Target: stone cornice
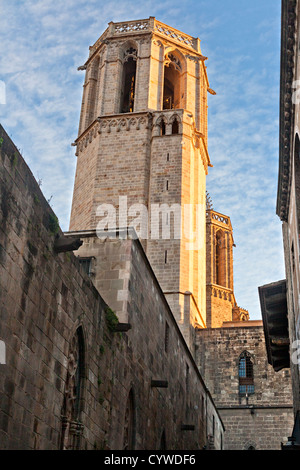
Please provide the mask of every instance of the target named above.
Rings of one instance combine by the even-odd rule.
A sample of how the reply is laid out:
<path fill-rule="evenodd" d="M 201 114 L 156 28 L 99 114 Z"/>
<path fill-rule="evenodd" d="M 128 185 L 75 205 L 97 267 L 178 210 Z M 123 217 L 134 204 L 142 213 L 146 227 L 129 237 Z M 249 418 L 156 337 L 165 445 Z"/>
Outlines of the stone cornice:
<path fill-rule="evenodd" d="M 280 115 L 279 150 L 279 170 L 278 181 L 277 204 L 276 212 L 282 221 L 287 221 L 289 209 L 291 181 L 292 175 L 292 157 L 294 121 L 294 105 L 292 101 L 292 86 L 294 78 L 296 57 L 295 44 L 295 36 L 297 19 L 296 12 L 297 0 L 282 0 L 281 38 L 281 61 L 280 84 Z"/>
<path fill-rule="evenodd" d="M 94 121 L 90 125 L 75 141 L 72 145 L 77 147 L 76 155 L 91 143 L 94 138 L 99 134 L 103 132 L 110 133 L 113 127 L 118 132 L 122 130 L 126 130 L 129 131 L 132 127 L 136 130 L 140 129 L 143 124 L 147 129 L 152 119 L 152 114 L 149 112 L 137 112 L 135 113 L 127 113 L 111 115 L 104 115 L 98 118 Z"/>

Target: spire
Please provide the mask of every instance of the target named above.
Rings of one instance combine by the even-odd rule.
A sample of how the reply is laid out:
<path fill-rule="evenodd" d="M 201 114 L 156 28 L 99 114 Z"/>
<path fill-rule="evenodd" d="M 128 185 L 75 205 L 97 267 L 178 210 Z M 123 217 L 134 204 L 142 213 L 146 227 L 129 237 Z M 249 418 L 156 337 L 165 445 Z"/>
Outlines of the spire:
<path fill-rule="evenodd" d="M 209 194 L 207 190 L 206 193 L 206 210 L 213 210 L 213 204 L 211 196 Z"/>

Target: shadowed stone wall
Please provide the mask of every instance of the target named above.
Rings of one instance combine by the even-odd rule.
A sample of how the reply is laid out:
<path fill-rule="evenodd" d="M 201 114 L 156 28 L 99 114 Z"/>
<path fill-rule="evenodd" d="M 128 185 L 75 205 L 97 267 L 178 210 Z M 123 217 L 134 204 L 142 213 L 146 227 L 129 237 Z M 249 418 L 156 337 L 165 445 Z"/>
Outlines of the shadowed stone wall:
<path fill-rule="evenodd" d="M 163 431 L 168 449 L 200 449 L 205 445 L 215 423 L 215 447 L 219 448 L 224 430 L 218 414 L 138 241 L 125 241 L 125 245 L 111 245 L 111 257 L 122 257 L 122 250 L 126 250 L 131 264 L 129 272 L 127 314 L 131 329 L 122 333 L 116 331 L 118 319 L 108 307 L 73 253 L 56 253 L 53 248 L 57 237 L 63 237 L 57 219 L 42 194 L 33 176 L 20 154 L 1 126 L 0 129 L 0 340 L 6 344 L 6 364 L 0 364 L 0 449 L 59 449 L 62 441 L 62 424 L 64 424 L 64 447 L 84 449 L 122 449 L 126 443 L 138 449 L 160 449 Z M 160 388 L 153 380 L 164 381 L 168 388 Z M 182 430 L 183 425 L 194 426 L 193 430 Z M 111 283 L 112 288 L 119 291 L 119 283 Z M 168 324 L 168 339 L 166 344 L 166 324 Z M 130 395 L 132 407 L 128 406 Z M 77 379 L 75 369 L 79 371 Z"/>

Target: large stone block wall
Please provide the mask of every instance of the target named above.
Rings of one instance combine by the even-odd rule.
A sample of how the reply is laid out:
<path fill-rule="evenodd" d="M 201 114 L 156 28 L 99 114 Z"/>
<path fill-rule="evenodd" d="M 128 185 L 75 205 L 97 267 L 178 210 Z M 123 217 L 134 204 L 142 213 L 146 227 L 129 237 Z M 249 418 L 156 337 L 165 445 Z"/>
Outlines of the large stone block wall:
<path fill-rule="evenodd" d="M 224 430 L 215 406 L 184 341 L 139 243 L 133 241 L 129 248 L 131 259 L 128 312 L 131 329 L 126 333 L 116 333 L 112 327 L 107 306 L 73 253 L 56 253 L 53 248 L 56 235 L 62 236 L 56 218 L 41 192 L 39 187 L 21 156 L 2 128 L 0 128 L 0 180 L 1 188 L 0 219 L 0 340 L 6 344 L 6 364 L 0 364 L 0 447 L 4 449 L 58 449 L 60 445 L 62 412 L 71 342 L 77 327 L 82 326 L 83 336 L 84 364 L 82 370 L 82 394 L 79 419 L 83 426 L 80 448 L 93 449 L 122 449 L 126 406 L 131 389 L 134 396 L 134 418 L 135 448 L 140 449 L 158 449 L 165 430 L 166 446 L 171 449 L 199 449 L 205 445 L 215 423 L 215 446 L 219 448 Z M 151 387 L 152 379 L 168 381 L 168 388 Z M 195 430 L 183 431 L 181 425 L 195 425 Z M 166 322 L 169 328 L 167 352 L 165 342 Z M 111 284 L 118 291 L 119 285 Z"/>
<path fill-rule="evenodd" d="M 137 114 L 130 114 L 113 116 L 102 118 L 92 126 L 90 130 L 81 137 L 77 152 L 77 164 L 70 225 L 70 230 L 79 230 L 95 228 L 102 219 L 105 213 L 97 215 L 98 206 L 102 204 L 111 204 L 116 210 L 116 225 L 119 225 L 118 211 L 119 203 L 119 197 L 126 196 L 128 208 L 137 203 L 148 207 L 150 146 L 150 128 L 151 120 L 147 113 Z"/>
<path fill-rule="evenodd" d="M 297 348 L 300 340 L 300 272 L 299 255 L 299 215 L 297 212 L 299 204 L 299 193 L 300 189 L 297 185 L 296 176 L 296 168 L 297 162 L 294 161 L 293 168 L 294 169 L 290 193 L 289 212 L 288 222 L 283 222 L 283 241 L 285 264 L 285 268 L 287 283 L 287 293 L 288 315 L 290 346 L 290 350 L 291 358 L 294 353 L 298 358 Z M 291 361 L 291 370 L 293 385 L 294 410 L 295 414 L 300 411 L 300 365 L 299 361 Z M 297 155 L 297 151 L 294 149 L 295 155 Z M 296 141 L 296 136 L 294 140 Z"/>
<path fill-rule="evenodd" d="M 196 362 L 221 414 L 226 429 L 225 438 L 225 449 L 242 450 L 252 445 L 258 450 L 269 449 L 280 449 L 281 442 L 292 434 L 293 418 L 291 380 L 289 370 L 283 370 L 276 373 L 267 361 L 263 326 L 250 321 L 233 326 L 200 330 L 196 331 Z M 248 351 L 252 357 L 255 393 L 248 396 L 248 404 L 245 397 L 239 395 L 239 376 L 238 371 L 239 357 L 244 351 Z"/>

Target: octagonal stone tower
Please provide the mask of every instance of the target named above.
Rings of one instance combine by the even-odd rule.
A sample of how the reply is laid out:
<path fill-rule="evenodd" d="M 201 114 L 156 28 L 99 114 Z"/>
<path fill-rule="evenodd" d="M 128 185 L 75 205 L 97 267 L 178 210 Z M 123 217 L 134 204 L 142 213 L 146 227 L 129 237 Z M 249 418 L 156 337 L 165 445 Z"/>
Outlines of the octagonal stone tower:
<path fill-rule="evenodd" d="M 78 137 L 75 143 L 77 147 L 77 165 L 70 225 L 70 231 L 95 230 L 101 225 L 107 204 L 114 207 L 113 219 L 118 227 L 134 225 L 151 265 L 188 344 L 192 343 L 193 327 L 205 327 L 206 305 L 206 233 L 205 228 L 206 206 L 206 176 L 210 162 L 207 147 L 207 92 L 214 93 L 209 87 L 204 57 L 201 52 L 199 39 L 189 36 L 150 17 L 149 19 L 118 23 L 111 22 L 106 30 L 90 49 L 89 58 L 81 69 L 86 71 Z"/>

